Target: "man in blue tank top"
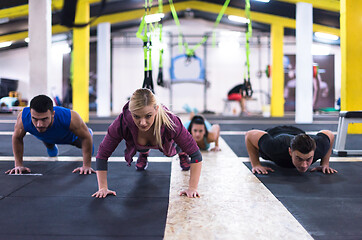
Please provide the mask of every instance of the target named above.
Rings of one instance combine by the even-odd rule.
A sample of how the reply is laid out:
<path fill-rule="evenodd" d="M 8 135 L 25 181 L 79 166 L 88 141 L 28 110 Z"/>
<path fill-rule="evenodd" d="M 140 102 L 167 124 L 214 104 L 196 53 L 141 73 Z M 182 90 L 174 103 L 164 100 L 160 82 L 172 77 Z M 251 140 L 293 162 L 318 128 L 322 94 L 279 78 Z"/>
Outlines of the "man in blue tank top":
<path fill-rule="evenodd" d="M 92 130 L 88 128 L 77 112 L 61 107 L 53 107 L 53 102 L 48 96 L 42 95 L 38 95 L 31 100 L 30 107 L 24 108 L 22 112 L 19 113 L 14 129 L 14 133 L 12 138 L 13 152 L 15 159 L 15 167 L 5 172 L 8 174 L 20 174 L 24 172 L 30 172 L 30 169 L 23 166 L 23 156 L 24 144 L 23 139 L 28 132 L 43 142 L 47 149 L 48 154 L 50 157 L 54 157 L 58 155 L 58 148 L 56 144 L 70 144 L 82 149 L 83 159 L 83 166 L 73 170 L 73 172 L 78 172 L 81 174 L 90 174 L 95 172 L 91 167 L 91 159 L 94 148 L 93 143 Z"/>

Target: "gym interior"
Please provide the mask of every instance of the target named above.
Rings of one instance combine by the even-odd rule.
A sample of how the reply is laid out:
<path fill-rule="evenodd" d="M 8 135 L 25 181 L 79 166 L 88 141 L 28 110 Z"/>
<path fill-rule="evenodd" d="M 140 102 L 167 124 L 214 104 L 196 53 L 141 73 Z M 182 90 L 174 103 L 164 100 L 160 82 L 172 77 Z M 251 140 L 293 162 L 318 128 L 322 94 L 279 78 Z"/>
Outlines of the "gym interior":
<path fill-rule="evenodd" d="M 362 71 L 360 67 L 362 23 L 361 18 L 362 2 L 350 0 L 215 0 L 211 1 L 93 0 L 5 0 L 0 3 L 0 212 L 0 239 L 299 239 L 361 239 L 362 203 L 361 179 L 362 157 Z M 71 172 L 82 163 L 82 150 L 70 145 L 59 144 L 59 156 L 49 157 L 43 143 L 29 133 L 24 137 L 23 161 L 32 172 L 20 174 L 5 174 L 7 170 L 14 167 L 13 136 L 18 114 L 29 105 L 32 98 L 41 94 L 49 96 L 55 105 L 75 111 L 93 132 L 94 153 L 92 157 L 92 167 L 96 171 L 96 155 L 109 127 L 122 111 L 134 92 L 140 88 L 149 88 L 160 102 L 184 122 L 189 120 L 190 112 L 201 115 L 212 124 L 220 126 L 219 151 L 202 150 L 202 170 L 198 186 L 199 198 L 189 198 L 178 193 L 189 185 L 190 171 L 181 171 L 178 156 L 168 157 L 156 149 L 151 149 L 148 159 L 149 165 L 146 171 L 135 171 L 136 154 L 130 168 L 125 161 L 126 142 L 122 140 L 108 161 L 108 186 L 118 194 L 102 199 L 91 197 L 98 189 L 96 173 L 83 176 Z M 253 173 L 245 141 L 246 132 L 255 129 L 264 130 L 281 125 L 290 125 L 299 128 L 312 135 L 323 129 L 331 131 L 335 137 L 328 165 L 339 172 L 331 174 L 309 170 L 320 165 L 320 160 L 313 164 L 308 171 L 302 173 L 293 168 L 283 168 L 270 161 L 259 158 L 262 164 L 275 170 L 266 174 Z M 240 84 L 244 85 L 245 110 L 238 101 L 228 99 L 229 90 Z"/>

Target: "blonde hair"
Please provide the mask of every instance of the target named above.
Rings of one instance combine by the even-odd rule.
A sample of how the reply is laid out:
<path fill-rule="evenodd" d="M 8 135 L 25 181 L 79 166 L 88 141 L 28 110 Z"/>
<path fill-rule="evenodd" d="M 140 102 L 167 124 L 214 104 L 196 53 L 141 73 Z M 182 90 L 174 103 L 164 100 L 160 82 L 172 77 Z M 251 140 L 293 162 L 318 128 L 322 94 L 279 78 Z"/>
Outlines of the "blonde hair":
<path fill-rule="evenodd" d="M 130 100 L 129 105 L 129 109 L 131 112 L 139 110 L 147 106 L 152 106 L 156 110 L 158 105 L 158 111 L 155 117 L 154 124 L 154 130 L 153 135 L 155 136 L 157 144 L 161 149 L 163 149 L 162 145 L 161 130 L 162 125 L 164 125 L 168 128 L 174 131 L 175 124 L 168 115 L 169 111 L 163 108 L 163 106 L 157 102 L 157 100 L 154 94 L 150 90 L 145 88 L 141 88 L 136 90 L 133 94 Z"/>

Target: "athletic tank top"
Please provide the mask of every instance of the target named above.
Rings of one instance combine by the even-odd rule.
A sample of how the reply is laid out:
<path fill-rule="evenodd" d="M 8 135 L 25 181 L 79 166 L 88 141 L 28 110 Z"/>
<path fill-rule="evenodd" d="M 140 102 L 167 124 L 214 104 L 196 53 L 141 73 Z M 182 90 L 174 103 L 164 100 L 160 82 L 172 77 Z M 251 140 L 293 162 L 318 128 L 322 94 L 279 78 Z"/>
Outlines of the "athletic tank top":
<path fill-rule="evenodd" d="M 71 118 L 71 112 L 69 109 L 55 106 L 54 109 L 55 112 L 54 119 L 52 126 L 43 133 L 38 132 L 33 124 L 31 120 L 30 108 L 28 107 L 24 108 L 22 112 L 22 120 L 25 132 L 28 132 L 40 140 L 47 143 L 52 144 L 70 144 L 74 142 L 78 137 L 72 133 L 69 129 Z"/>

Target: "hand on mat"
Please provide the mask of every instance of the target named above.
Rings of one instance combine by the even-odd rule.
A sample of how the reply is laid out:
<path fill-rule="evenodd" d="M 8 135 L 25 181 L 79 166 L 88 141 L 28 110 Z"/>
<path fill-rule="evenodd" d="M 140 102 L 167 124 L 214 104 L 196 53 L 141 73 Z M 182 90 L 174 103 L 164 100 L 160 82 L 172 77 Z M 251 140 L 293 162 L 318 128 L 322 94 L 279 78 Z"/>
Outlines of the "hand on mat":
<path fill-rule="evenodd" d="M 338 171 L 334 169 L 329 167 L 330 166 L 325 166 L 321 165 L 323 166 L 316 167 L 310 170 L 311 172 L 318 171 L 323 172 L 325 174 L 330 174 L 337 173 Z"/>
<path fill-rule="evenodd" d="M 183 190 L 179 192 L 179 194 L 180 196 L 185 195 L 190 198 L 193 198 L 200 197 L 199 193 L 196 191 L 198 190 L 188 189 L 187 190 Z"/>
<path fill-rule="evenodd" d="M 116 192 L 108 189 L 104 189 L 102 188 L 92 195 L 92 197 L 100 198 L 104 198 L 108 196 L 107 195 L 111 194 L 115 196 L 116 196 Z"/>
<path fill-rule="evenodd" d="M 75 173 L 79 171 L 79 174 L 91 174 L 96 172 L 90 167 L 86 167 L 82 166 L 83 167 L 79 167 L 73 170 L 73 173 Z"/>
<path fill-rule="evenodd" d="M 217 152 L 222 150 L 218 147 L 220 146 L 215 146 L 215 147 L 210 149 L 210 151 L 212 151 Z"/>
<path fill-rule="evenodd" d="M 268 171 L 274 172 L 274 170 L 273 169 L 269 167 L 265 167 L 261 165 L 259 165 L 252 168 L 252 173 L 264 174 L 268 174 Z"/>
<path fill-rule="evenodd" d="M 14 167 L 14 168 L 9 170 L 4 173 L 9 174 L 22 174 L 23 172 L 25 173 L 29 173 L 32 171 L 28 168 L 23 166 L 18 166 L 20 167 Z"/>

